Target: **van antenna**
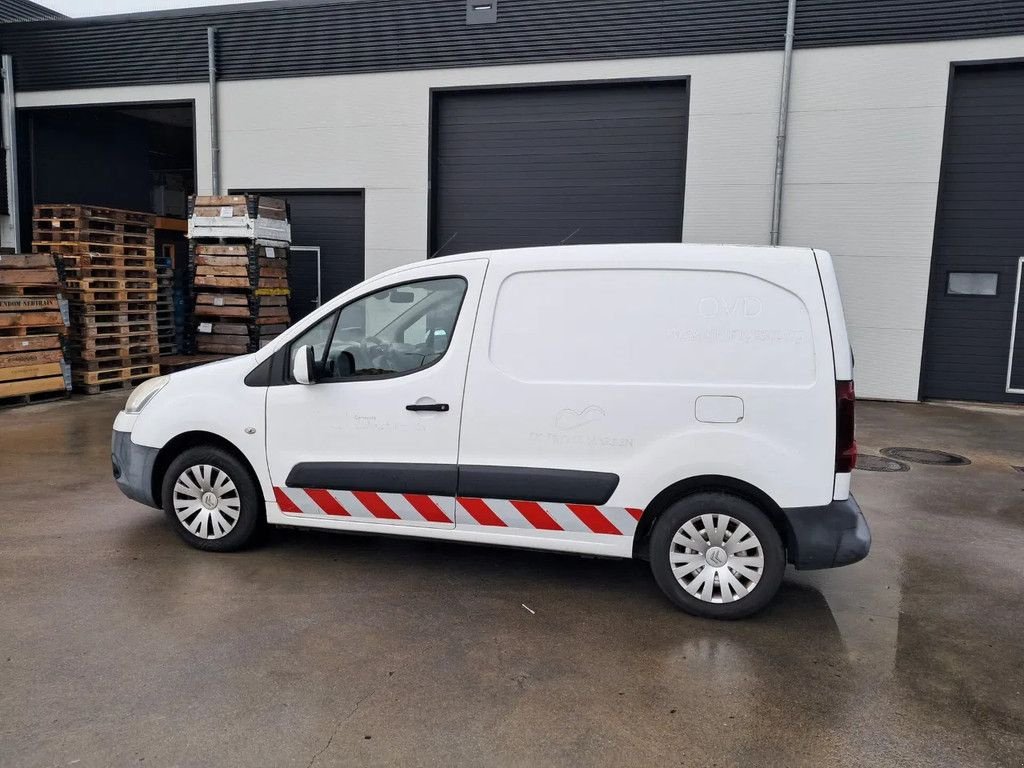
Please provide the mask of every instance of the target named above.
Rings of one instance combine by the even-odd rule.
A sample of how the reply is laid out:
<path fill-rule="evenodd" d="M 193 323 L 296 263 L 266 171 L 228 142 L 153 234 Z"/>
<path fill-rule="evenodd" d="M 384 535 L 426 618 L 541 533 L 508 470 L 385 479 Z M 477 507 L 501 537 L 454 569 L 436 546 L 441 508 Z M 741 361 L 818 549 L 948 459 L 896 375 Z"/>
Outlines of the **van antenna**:
<path fill-rule="evenodd" d="M 560 245 L 564 244 L 578 233 L 580 232 L 581 228 L 578 228 L 564 238 L 559 244 Z"/>
<path fill-rule="evenodd" d="M 430 258 L 434 258 L 442 251 L 456 238 L 459 233 L 455 232 L 451 237 L 430 256 Z"/>

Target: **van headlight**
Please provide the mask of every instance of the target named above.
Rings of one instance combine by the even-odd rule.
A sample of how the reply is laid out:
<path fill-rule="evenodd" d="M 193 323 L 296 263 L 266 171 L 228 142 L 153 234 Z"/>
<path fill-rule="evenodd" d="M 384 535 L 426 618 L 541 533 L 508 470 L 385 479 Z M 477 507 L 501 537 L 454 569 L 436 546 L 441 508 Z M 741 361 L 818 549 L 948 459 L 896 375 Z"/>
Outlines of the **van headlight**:
<path fill-rule="evenodd" d="M 138 414 L 169 381 L 169 376 L 160 376 L 145 381 L 134 389 L 128 399 L 124 409 L 127 414 Z"/>

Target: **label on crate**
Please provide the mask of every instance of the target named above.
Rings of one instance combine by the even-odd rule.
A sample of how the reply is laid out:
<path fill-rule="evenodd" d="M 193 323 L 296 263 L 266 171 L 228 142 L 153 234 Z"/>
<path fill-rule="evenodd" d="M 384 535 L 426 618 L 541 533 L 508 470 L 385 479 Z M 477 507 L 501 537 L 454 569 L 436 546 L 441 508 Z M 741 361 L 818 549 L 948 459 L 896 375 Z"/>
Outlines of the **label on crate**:
<path fill-rule="evenodd" d="M 224 306 L 224 301 L 223 297 L 215 297 L 213 301 L 214 306 L 218 306 L 219 307 Z"/>
<path fill-rule="evenodd" d="M 61 221 L 58 219 L 54 219 L 51 221 L 51 225 L 55 228 L 60 228 L 61 226 Z"/>
<path fill-rule="evenodd" d="M 199 324 L 198 331 L 205 334 L 212 333 L 212 323 L 208 322 L 204 322 Z"/>
<path fill-rule="evenodd" d="M 229 218 L 233 217 L 234 213 L 233 206 L 222 206 L 220 209 L 220 217 Z"/>
<path fill-rule="evenodd" d="M 267 246 L 265 249 L 265 256 L 268 258 L 275 258 L 276 254 L 274 247 Z"/>

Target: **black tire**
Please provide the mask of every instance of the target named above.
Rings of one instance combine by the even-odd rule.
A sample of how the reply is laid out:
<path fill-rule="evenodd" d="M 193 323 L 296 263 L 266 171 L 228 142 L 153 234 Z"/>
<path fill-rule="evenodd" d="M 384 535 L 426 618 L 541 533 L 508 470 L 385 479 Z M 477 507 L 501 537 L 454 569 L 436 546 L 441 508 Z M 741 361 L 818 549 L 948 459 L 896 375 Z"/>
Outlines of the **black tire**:
<path fill-rule="evenodd" d="M 773 599 L 781 584 L 786 562 L 781 538 L 768 516 L 752 503 L 738 497 L 723 493 L 699 493 L 685 498 L 673 504 L 661 514 L 654 526 L 649 543 L 650 564 L 655 580 L 663 591 L 675 605 L 694 616 L 725 620 L 745 618 L 759 612 Z M 673 539 L 686 522 L 707 514 L 716 515 L 724 514 L 747 526 L 760 543 L 763 565 L 760 577 L 745 595 L 731 602 L 707 602 L 689 593 L 674 575 L 670 560 L 673 550 Z M 719 584 L 718 577 L 714 575 L 715 585 Z M 703 567 L 694 572 L 699 576 Z M 732 569 L 728 575 L 737 575 Z M 720 591 L 717 599 L 723 599 Z"/>
<path fill-rule="evenodd" d="M 161 496 L 164 511 L 178 535 L 189 545 L 204 551 L 227 552 L 240 550 L 253 543 L 266 525 L 265 512 L 257 485 L 247 467 L 237 458 L 225 450 L 210 446 L 198 446 L 185 451 L 170 463 L 163 479 Z M 175 510 L 174 487 L 182 473 L 192 467 L 208 465 L 225 474 L 234 486 L 235 492 L 226 495 L 232 498 L 237 497 L 239 504 L 237 520 L 229 531 L 218 538 L 209 538 L 195 534 L 180 520 Z M 206 531 L 210 531 L 208 523 Z"/>

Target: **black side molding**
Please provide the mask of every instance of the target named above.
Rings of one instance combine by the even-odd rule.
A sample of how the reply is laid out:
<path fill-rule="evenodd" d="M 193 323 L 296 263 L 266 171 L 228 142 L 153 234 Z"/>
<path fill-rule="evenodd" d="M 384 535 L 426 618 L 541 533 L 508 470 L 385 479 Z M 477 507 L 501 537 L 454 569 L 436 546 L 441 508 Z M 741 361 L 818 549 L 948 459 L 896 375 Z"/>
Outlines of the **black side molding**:
<path fill-rule="evenodd" d="M 459 496 L 479 498 L 508 499 L 527 501 L 601 505 L 607 503 L 620 482 L 616 474 L 587 471 L 493 466 L 473 466 L 459 465 Z"/>
<path fill-rule="evenodd" d="M 458 482 L 458 465 L 398 463 L 321 462 L 298 463 L 287 476 L 286 486 L 296 488 L 310 488 L 331 490 L 362 491 L 448 496 L 455 496 Z"/>
<path fill-rule="evenodd" d="M 460 466 L 451 464 L 378 463 L 369 462 L 310 462 L 296 464 L 284 482 L 289 487 L 352 491 L 361 491 L 518 500 L 527 501 L 600 505 L 607 503 L 619 484 L 619 476 L 609 473 L 554 469 L 492 466 Z"/>

